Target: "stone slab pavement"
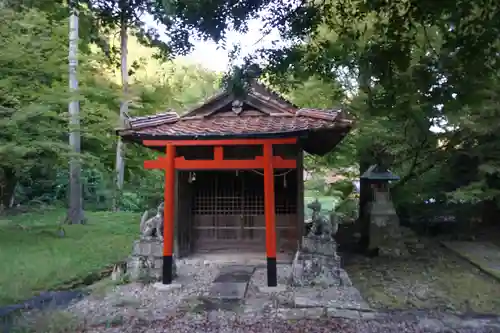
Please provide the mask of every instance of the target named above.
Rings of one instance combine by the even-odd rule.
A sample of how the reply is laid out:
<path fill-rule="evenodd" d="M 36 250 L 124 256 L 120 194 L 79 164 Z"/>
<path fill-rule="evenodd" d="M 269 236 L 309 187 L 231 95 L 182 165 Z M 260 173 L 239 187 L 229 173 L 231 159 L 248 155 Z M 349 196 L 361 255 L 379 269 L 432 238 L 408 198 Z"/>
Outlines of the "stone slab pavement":
<path fill-rule="evenodd" d="M 251 277 L 255 270 L 255 267 L 246 265 L 228 265 L 221 268 L 218 275 L 214 280 L 209 293 L 209 298 L 214 298 L 228 300 L 240 300 L 244 299 Z"/>
<path fill-rule="evenodd" d="M 443 245 L 480 269 L 500 281 L 500 248 L 493 244 L 488 242 L 479 242 L 457 241 L 453 241 L 449 242 L 442 242 Z"/>

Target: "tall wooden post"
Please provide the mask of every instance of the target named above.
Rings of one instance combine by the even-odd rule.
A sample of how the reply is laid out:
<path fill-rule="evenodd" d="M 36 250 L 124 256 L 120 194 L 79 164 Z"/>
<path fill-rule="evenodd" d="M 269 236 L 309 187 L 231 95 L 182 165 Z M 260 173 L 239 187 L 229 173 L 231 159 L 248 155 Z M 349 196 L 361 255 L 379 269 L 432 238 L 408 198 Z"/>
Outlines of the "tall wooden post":
<path fill-rule="evenodd" d="M 164 239 L 163 250 L 163 273 L 162 280 L 163 284 L 171 284 L 173 279 L 173 245 L 174 239 L 175 197 L 175 150 L 175 146 L 171 144 L 166 146 L 165 177 L 164 200 L 164 226 L 163 235 Z"/>
<path fill-rule="evenodd" d="M 275 207 L 274 177 L 273 156 L 272 144 L 268 143 L 263 144 L 264 166 L 264 182 L 265 210 L 266 232 L 266 244 L 267 266 L 267 280 L 269 288 L 277 286 L 277 273 L 276 242 Z"/>

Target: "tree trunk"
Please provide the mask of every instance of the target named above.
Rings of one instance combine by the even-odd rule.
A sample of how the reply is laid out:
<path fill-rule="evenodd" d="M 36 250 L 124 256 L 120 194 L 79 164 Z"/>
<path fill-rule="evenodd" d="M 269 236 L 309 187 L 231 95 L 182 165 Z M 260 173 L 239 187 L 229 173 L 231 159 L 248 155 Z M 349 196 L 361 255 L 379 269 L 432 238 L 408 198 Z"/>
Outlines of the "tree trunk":
<path fill-rule="evenodd" d="M 492 226 L 498 223 L 497 218 L 499 211 L 495 200 L 486 200 L 482 202 L 482 217 L 481 221 L 483 226 Z"/>
<path fill-rule="evenodd" d="M 357 224 L 358 224 L 357 228 L 360 233 L 359 246 L 361 251 L 366 251 L 368 248 L 370 240 L 370 215 L 368 210 L 372 194 L 369 180 L 360 179 L 360 187 L 359 208 Z M 366 94 L 367 101 L 370 107 L 372 98 L 370 87 L 370 72 L 369 63 L 364 59 L 359 60 L 359 71 L 358 82 L 360 91 Z M 370 146 L 361 151 L 358 146 L 358 156 L 360 176 L 369 168 L 372 163 Z"/>
<path fill-rule="evenodd" d="M 2 176 L 0 180 L 0 210 L 7 209 L 12 207 L 12 198 L 14 197 L 14 193 L 17 182 L 16 176 L 14 170 L 10 168 L 3 168 L 1 172 Z"/>
<path fill-rule="evenodd" d="M 364 179 L 360 179 L 360 190 L 358 220 L 358 229 L 361 236 L 359 242 L 360 249 L 363 251 L 367 251 L 370 240 L 370 222 L 369 205 L 372 199 L 371 187 L 369 181 Z M 360 169 L 360 176 L 370 167 L 370 162 L 368 162 L 364 156 L 361 156 L 359 161 Z"/>
<path fill-rule="evenodd" d="M 8 208 L 10 209 L 14 207 L 15 201 L 15 196 L 17 185 L 17 181 L 14 181 L 13 184 L 12 191 L 10 199 Z"/>
<path fill-rule="evenodd" d="M 128 67 L 127 63 L 128 57 L 128 49 L 127 16 L 126 10 L 123 6 L 121 10 L 120 31 L 121 57 L 121 69 L 122 91 L 122 99 L 120 107 L 120 126 L 122 129 L 125 124 L 125 119 L 128 114 Z M 118 139 L 116 153 L 116 189 L 117 189 L 113 205 L 113 209 L 118 212 L 119 206 L 118 199 L 121 195 L 123 189 L 125 165 L 124 155 L 125 145 L 120 136 Z"/>
<path fill-rule="evenodd" d="M 79 102 L 76 95 L 78 91 L 78 81 L 77 77 L 78 59 L 78 31 L 79 27 L 78 16 L 78 0 L 70 0 L 69 44 L 69 52 L 68 56 L 69 64 L 69 86 L 72 96 L 69 104 L 70 126 L 69 143 L 72 150 L 72 155 L 70 158 L 70 182 L 69 207 L 67 221 L 72 224 L 82 224 L 85 222 L 83 208 L 81 174 L 80 147 L 80 130 L 79 107 Z"/>

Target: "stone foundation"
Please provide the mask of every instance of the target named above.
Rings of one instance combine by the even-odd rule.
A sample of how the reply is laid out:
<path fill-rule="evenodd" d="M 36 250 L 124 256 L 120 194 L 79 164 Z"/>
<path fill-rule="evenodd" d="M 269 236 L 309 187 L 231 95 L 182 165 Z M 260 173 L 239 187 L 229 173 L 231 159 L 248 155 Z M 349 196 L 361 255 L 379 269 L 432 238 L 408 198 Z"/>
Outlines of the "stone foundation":
<path fill-rule="evenodd" d="M 325 240 L 319 237 L 304 236 L 302 240 L 302 245 L 300 250 L 296 254 L 292 264 L 292 271 L 291 284 L 297 286 L 320 286 L 325 288 L 333 286 L 339 286 L 342 280 L 341 277 L 342 273 L 340 257 L 336 254 L 336 242 L 333 240 Z"/>
<path fill-rule="evenodd" d="M 127 271 L 129 278 L 133 281 L 137 281 L 141 280 L 150 282 L 155 281 L 160 281 L 162 277 L 163 257 L 163 241 L 156 238 L 147 237 L 142 237 L 134 242 L 131 256 L 127 259 Z M 174 278 L 176 275 L 176 270 L 175 255 L 174 258 L 174 268 L 173 266 Z"/>

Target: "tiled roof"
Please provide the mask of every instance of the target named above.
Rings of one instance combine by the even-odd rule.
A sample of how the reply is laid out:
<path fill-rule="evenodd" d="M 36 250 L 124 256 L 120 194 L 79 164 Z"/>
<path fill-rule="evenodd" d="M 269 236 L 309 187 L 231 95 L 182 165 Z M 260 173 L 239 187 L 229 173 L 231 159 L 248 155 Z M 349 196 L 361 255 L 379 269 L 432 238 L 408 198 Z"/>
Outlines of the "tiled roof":
<path fill-rule="evenodd" d="M 148 116 L 129 118 L 127 121 L 128 128 L 135 130 L 144 128 L 153 127 L 159 125 L 163 125 L 175 123 L 178 121 L 179 117 L 176 112 L 167 112 Z"/>
<path fill-rule="evenodd" d="M 333 128 L 339 124 L 334 120 L 339 113 L 334 111 L 316 111 L 313 117 L 311 108 L 298 111 L 295 115 L 287 116 L 226 116 L 202 118 L 185 118 L 179 117 L 174 121 L 165 114 L 160 115 L 165 120 L 161 122 L 154 119 L 134 119 L 130 121 L 130 129 L 135 133 L 141 135 L 189 136 L 216 135 L 237 135 L 267 133 L 282 133 Z M 145 122 L 150 122 L 151 126 L 145 126 Z"/>
<path fill-rule="evenodd" d="M 350 127 L 351 123 L 341 110 L 299 109 L 294 105 L 260 85 L 256 85 L 242 102 L 246 104 L 246 111 L 231 109 L 234 98 L 228 93 L 220 93 L 215 96 L 193 110 L 180 117 L 174 112 L 170 111 L 152 116 L 129 118 L 127 122 L 127 128 L 119 131 L 120 135 L 127 136 L 196 136 L 220 136 L 286 133 L 304 131 L 313 131 L 323 129 L 331 129 L 339 127 Z"/>

